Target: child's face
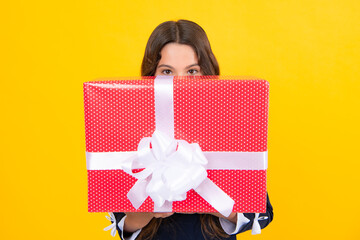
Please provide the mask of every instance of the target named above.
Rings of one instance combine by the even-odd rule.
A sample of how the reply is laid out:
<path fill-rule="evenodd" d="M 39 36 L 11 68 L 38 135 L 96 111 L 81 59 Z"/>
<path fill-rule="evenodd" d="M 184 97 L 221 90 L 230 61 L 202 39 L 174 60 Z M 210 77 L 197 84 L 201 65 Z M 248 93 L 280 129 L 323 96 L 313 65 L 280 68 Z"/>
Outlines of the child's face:
<path fill-rule="evenodd" d="M 184 44 L 170 43 L 165 45 L 161 51 L 161 58 L 157 67 L 155 74 L 155 76 L 159 75 L 178 76 L 193 76 L 202 75 L 200 67 L 198 64 L 198 59 L 196 54 L 192 47 Z"/>

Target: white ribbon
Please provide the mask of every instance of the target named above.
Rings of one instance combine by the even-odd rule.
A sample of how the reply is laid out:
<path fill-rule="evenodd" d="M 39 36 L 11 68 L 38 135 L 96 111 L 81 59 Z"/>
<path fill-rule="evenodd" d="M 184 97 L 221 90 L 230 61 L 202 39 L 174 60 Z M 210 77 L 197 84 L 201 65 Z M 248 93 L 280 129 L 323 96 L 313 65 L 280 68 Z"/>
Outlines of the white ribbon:
<path fill-rule="evenodd" d="M 267 169 L 267 151 L 263 152 L 202 152 L 209 163 L 206 165 L 206 169 L 211 170 L 263 170 Z M 137 154 L 137 151 L 130 151 L 126 152 L 86 152 L 87 170 L 104 170 L 121 169 L 125 162 L 131 161 L 128 158 L 136 158 Z M 134 169 L 142 168 L 139 163 L 135 161 L 133 167 Z"/>
<path fill-rule="evenodd" d="M 202 152 L 198 144 L 174 139 L 174 119 L 173 96 L 173 78 L 165 77 L 156 77 L 154 84 L 155 94 L 155 121 L 156 129 L 151 137 L 146 137 L 141 140 L 138 146 L 137 152 L 86 152 L 87 164 L 87 170 L 122 169 L 139 180 L 137 181 L 127 194 L 128 198 L 135 208 L 138 209 L 149 195 L 154 202 L 154 212 L 172 212 L 172 201 L 181 201 L 186 199 L 186 194 L 189 190 L 193 189 L 219 212 L 225 216 L 229 216 L 232 211 L 234 203 L 232 199 L 207 177 L 207 169 L 267 169 L 267 152 Z M 144 168 L 141 172 L 133 173 L 133 169 Z"/>
<path fill-rule="evenodd" d="M 108 216 L 105 217 L 112 222 L 112 224 L 104 228 L 104 231 L 107 231 L 111 229 L 111 234 L 114 238 L 116 234 L 116 219 L 113 213 L 111 212 L 109 212 L 110 217 Z"/>

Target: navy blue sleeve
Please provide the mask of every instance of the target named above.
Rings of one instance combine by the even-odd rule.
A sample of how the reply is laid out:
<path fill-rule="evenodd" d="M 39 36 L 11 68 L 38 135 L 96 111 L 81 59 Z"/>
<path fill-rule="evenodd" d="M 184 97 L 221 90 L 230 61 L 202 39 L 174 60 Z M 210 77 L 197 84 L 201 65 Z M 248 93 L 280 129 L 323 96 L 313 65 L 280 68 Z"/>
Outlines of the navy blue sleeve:
<path fill-rule="evenodd" d="M 260 225 L 261 229 L 262 229 L 269 225 L 270 223 L 273 219 L 273 208 L 270 202 L 268 194 L 267 195 L 267 206 L 266 213 L 260 213 L 259 216 L 258 221 Z M 244 216 L 250 220 L 248 223 L 239 230 L 239 233 L 247 231 L 252 229 L 253 221 L 254 223 L 255 213 L 244 213 Z"/>

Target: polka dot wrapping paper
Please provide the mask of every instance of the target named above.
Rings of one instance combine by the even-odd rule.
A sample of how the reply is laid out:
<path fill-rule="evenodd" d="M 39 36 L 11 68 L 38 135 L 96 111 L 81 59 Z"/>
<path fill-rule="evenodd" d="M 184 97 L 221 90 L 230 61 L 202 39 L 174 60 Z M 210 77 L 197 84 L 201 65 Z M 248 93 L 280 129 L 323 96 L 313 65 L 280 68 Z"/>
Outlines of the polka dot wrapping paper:
<path fill-rule="evenodd" d="M 267 81 L 255 78 L 214 76 L 202 76 L 200 77 L 174 77 L 173 83 L 174 113 L 174 131 L 175 139 L 182 139 L 190 143 L 198 143 L 203 151 L 238 152 L 267 152 L 267 145 L 269 85 Z M 154 77 L 139 77 L 105 81 L 93 81 L 84 83 L 84 97 L 86 152 L 119 152 L 136 151 L 139 143 L 142 138 L 151 136 L 155 129 Z M 149 196 L 137 211 L 127 198 L 127 193 L 137 180 L 119 168 L 109 170 L 88 170 L 88 212 L 153 212 L 154 204 Z M 218 170 L 207 170 L 209 178 L 229 196 L 235 201 L 233 212 L 266 212 L 266 170 L 238 170 L 220 169 Z M 173 202 L 173 212 L 217 212 L 214 208 L 197 194 L 194 190 L 189 190 L 186 200 Z"/>

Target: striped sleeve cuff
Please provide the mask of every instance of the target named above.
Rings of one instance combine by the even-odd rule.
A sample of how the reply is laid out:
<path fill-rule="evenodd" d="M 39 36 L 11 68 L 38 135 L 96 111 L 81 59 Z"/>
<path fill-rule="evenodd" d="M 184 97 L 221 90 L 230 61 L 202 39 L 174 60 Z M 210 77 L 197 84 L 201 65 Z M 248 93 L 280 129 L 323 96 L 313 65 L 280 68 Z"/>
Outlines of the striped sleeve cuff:
<path fill-rule="evenodd" d="M 238 233 L 242 227 L 246 225 L 246 224 L 251 221 L 242 214 L 244 213 L 237 213 L 237 223 L 235 224 L 232 222 L 228 220 L 223 218 L 219 218 L 220 223 L 224 231 L 229 235 L 233 235 Z"/>

